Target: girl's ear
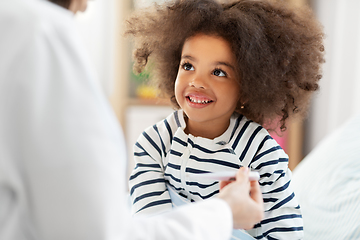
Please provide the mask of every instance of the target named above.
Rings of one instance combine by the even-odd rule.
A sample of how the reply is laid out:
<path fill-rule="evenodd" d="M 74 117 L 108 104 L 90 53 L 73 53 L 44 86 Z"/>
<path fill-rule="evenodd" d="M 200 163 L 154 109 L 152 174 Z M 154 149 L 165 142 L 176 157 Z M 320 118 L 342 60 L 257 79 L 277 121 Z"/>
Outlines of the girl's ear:
<path fill-rule="evenodd" d="M 239 99 L 236 111 L 240 113 L 244 113 L 243 112 L 248 110 L 247 108 L 248 104 L 248 100 L 247 99 L 240 96 Z"/>
<path fill-rule="evenodd" d="M 239 95 L 238 104 L 239 108 L 244 109 L 246 106 L 248 102 L 248 99 L 241 94 Z"/>

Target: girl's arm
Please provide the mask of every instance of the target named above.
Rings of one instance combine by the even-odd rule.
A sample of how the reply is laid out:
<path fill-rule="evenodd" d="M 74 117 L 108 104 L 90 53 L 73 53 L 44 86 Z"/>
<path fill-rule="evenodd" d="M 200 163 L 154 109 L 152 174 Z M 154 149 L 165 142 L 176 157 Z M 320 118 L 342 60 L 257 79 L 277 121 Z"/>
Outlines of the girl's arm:
<path fill-rule="evenodd" d="M 162 140 L 157 131 L 156 125 L 147 129 L 141 134 L 134 146 L 134 153 L 135 167 L 129 179 L 129 186 L 132 204 L 132 214 L 146 214 L 151 215 L 169 210 L 173 207 L 171 201 L 166 185 L 164 177 L 164 167 L 161 159 L 164 157 L 165 153 L 162 147 Z"/>

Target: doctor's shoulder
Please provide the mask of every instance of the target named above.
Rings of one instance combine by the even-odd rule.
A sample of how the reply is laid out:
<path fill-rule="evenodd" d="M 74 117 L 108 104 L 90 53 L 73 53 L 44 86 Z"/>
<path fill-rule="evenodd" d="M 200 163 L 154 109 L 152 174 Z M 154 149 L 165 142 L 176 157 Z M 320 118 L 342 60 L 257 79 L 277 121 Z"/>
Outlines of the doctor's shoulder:
<path fill-rule="evenodd" d="M 8 3 L 0 3 L 6 6 L 2 9 L 6 9 L 7 12 L 1 13 L 3 19 L 7 24 L 16 39 L 25 39 L 40 33 L 45 35 L 54 34 L 61 35 L 70 33 L 74 27 L 74 16 L 71 12 L 48 1 L 30 0 L 14 0 L 10 1 L 5 1 Z"/>

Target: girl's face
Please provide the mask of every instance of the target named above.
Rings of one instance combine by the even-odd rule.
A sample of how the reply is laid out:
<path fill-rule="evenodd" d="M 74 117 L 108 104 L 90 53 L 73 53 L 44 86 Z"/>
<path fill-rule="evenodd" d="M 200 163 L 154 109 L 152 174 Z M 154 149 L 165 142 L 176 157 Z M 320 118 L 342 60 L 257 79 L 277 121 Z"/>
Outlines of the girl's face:
<path fill-rule="evenodd" d="M 229 120 L 236 108 L 239 97 L 239 85 L 236 76 L 235 66 L 236 60 L 227 41 L 220 37 L 202 34 L 198 34 L 187 39 L 184 44 L 182 51 L 181 60 L 177 77 L 175 84 L 175 96 L 178 103 L 187 115 L 187 127 L 186 131 L 196 136 L 200 136 L 210 138 L 214 138 L 221 135 L 229 126 Z"/>

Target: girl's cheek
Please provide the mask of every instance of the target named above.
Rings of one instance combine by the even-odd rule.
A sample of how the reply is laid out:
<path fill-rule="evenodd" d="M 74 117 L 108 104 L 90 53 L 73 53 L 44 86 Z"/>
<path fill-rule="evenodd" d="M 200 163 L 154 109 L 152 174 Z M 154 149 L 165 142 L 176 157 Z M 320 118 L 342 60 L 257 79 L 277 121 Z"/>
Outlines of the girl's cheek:
<path fill-rule="evenodd" d="M 178 88 L 180 88 L 178 79 L 176 79 L 175 84 L 174 91 L 176 100 L 178 101 L 180 99 L 178 99 L 180 92 L 179 93 L 180 89 Z"/>

